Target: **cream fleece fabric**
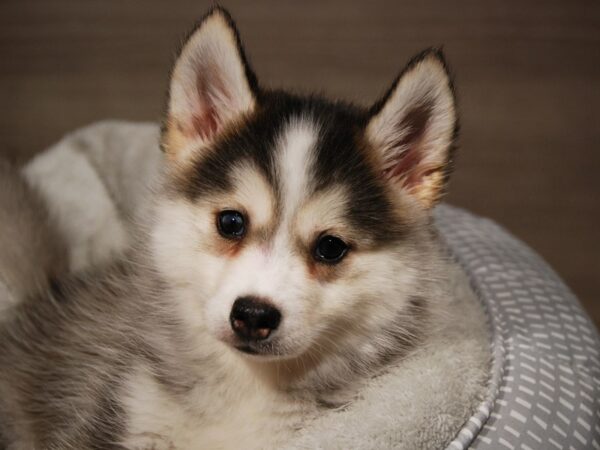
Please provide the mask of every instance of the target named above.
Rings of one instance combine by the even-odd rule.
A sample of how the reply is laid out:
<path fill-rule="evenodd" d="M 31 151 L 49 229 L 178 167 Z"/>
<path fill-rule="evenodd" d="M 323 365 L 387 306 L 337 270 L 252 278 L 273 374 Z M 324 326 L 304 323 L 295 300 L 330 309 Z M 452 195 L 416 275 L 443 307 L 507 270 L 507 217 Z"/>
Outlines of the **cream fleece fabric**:
<path fill-rule="evenodd" d="M 434 329 L 422 347 L 387 372 L 369 381 L 355 401 L 343 409 L 327 412 L 297 432 L 288 449 L 427 449 L 442 448 L 450 442 L 486 395 L 490 368 L 490 353 L 485 316 L 462 271 L 456 266 L 451 266 L 454 291 L 450 309 L 443 314 L 434 314 Z M 90 126 L 69 135 L 56 145 L 31 161 L 24 169 L 27 180 L 43 193 L 69 245 L 72 270 L 78 270 L 106 260 L 126 246 L 130 239 L 131 219 L 143 209 L 147 185 L 159 169 L 162 156 L 158 148 L 158 127 L 153 124 L 138 124 L 110 121 Z"/>

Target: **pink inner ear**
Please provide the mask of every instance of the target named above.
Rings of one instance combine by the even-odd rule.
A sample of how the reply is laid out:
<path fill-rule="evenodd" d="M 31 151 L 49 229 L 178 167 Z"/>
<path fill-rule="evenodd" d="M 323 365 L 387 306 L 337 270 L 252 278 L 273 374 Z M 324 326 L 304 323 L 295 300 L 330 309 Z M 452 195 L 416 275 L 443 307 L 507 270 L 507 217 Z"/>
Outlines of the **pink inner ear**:
<path fill-rule="evenodd" d="M 398 126 L 402 130 L 406 130 L 401 138 L 391 144 L 390 155 L 385 163 L 384 176 L 389 179 L 394 179 L 400 181 L 406 188 L 411 188 L 419 184 L 423 178 L 435 170 L 430 167 L 426 167 L 423 163 L 425 148 L 424 138 L 431 113 L 431 105 L 425 104 L 416 107 L 410 111 L 403 117 Z"/>
<path fill-rule="evenodd" d="M 401 181 L 404 186 L 409 187 L 419 183 L 424 175 L 417 170 L 422 160 L 422 155 L 419 148 L 416 146 L 405 150 L 397 160 L 389 167 L 384 170 L 384 175 L 389 179 L 396 179 Z"/>
<path fill-rule="evenodd" d="M 192 133 L 200 136 L 203 140 L 207 140 L 211 138 L 216 134 L 218 127 L 218 121 L 215 112 L 213 108 L 208 108 L 199 114 L 194 114 L 192 118 L 193 131 Z"/>
<path fill-rule="evenodd" d="M 192 129 L 191 133 L 198 135 L 204 140 L 210 139 L 214 137 L 222 124 L 222 117 L 227 113 L 224 111 L 219 111 L 218 108 L 224 109 L 229 103 L 229 95 L 224 82 L 218 74 L 217 68 L 210 67 L 204 67 L 198 72 L 196 86 L 197 101 L 192 117 Z"/>

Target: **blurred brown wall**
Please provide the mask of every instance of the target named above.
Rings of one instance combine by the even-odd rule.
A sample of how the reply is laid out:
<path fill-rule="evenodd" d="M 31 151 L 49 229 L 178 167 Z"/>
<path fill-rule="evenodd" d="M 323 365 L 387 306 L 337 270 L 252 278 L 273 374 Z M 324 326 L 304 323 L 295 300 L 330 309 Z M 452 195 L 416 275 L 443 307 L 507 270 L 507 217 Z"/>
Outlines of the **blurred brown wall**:
<path fill-rule="evenodd" d="M 372 101 L 388 84 L 411 55 L 428 46 L 443 44 L 456 76 L 462 113 L 461 153 L 448 201 L 497 220 L 543 255 L 565 279 L 600 325 L 600 234 L 598 230 L 600 219 L 600 1 L 483 1 L 355 2 L 339 1 L 223 1 L 236 18 L 258 75 L 265 84 L 318 90 L 364 102 Z M 208 1 L 3 0 L 0 5 L 0 150 L 21 160 L 53 143 L 66 131 L 102 118 L 157 119 L 161 111 L 169 65 L 182 34 L 205 12 Z"/>

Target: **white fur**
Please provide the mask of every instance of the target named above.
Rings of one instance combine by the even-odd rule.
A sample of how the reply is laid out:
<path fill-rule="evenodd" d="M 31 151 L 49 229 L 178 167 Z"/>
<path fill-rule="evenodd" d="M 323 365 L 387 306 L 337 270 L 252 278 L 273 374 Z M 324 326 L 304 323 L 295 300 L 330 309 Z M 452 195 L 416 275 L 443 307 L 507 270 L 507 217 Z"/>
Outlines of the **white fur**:
<path fill-rule="evenodd" d="M 280 137 L 278 144 L 278 159 L 279 179 L 282 184 L 282 194 L 285 199 L 283 210 L 282 227 L 288 226 L 292 218 L 306 198 L 311 172 L 313 167 L 314 149 L 318 136 L 319 130 L 318 126 L 307 119 L 298 118 L 291 121 Z"/>
<path fill-rule="evenodd" d="M 155 450 L 186 449 L 200 449 L 223 450 L 243 447 L 252 450 L 277 448 L 281 438 L 290 434 L 286 428 L 291 420 L 298 421 L 307 413 L 306 406 L 301 402 L 294 402 L 276 390 L 267 388 L 246 366 L 232 359 L 231 355 L 223 354 L 219 363 L 201 369 L 204 375 L 208 369 L 216 372 L 217 376 L 208 379 L 208 383 L 214 383 L 209 389 L 204 385 L 187 394 L 184 401 L 174 401 L 144 369 L 136 370 L 122 391 L 126 407 L 132 419 L 128 426 L 128 437 L 125 443 L 127 448 L 151 448 Z M 222 364 L 229 369 L 224 372 Z"/>

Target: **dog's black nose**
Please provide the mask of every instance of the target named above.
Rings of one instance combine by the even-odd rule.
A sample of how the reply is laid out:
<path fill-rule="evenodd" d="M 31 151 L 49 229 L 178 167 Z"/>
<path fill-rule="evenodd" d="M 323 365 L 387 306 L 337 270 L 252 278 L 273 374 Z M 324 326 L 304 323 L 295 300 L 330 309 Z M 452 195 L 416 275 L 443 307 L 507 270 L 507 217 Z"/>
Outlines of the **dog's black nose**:
<path fill-rule="evenodd" d="M 240 338 L 248 340 L 264 340 L 279 326 L 281 319 L 281 314 L 278 309 L 267 303 L 255 297 L 242 297 L 235 300 L 230 315 L 230 321 L 232 328 Z"/>

